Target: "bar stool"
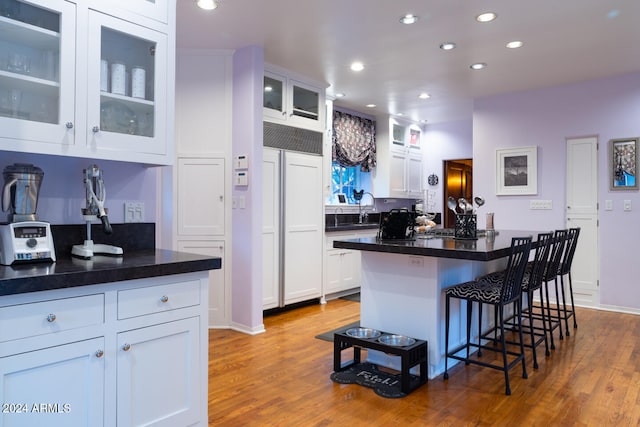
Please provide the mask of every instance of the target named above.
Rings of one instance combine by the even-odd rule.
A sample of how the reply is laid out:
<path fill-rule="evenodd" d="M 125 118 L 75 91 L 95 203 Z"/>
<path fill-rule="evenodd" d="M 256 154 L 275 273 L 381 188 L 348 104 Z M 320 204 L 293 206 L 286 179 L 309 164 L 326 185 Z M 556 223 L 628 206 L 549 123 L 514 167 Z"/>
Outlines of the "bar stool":
<path fill-rule="evenodd" d="M 554 240 L 549 261 L 547 264 L 543 277 L 544 288 L 546 299 L 546 305 L 542 299 L 540 306 L 535 306 L 535 308 L 539 308 L 540 312 L 533 312 L 534 318 L 541 319 L 544 315 L 543 311 L 546 310 L 547 314 L 549 337 L 551 349 L 555 349 L 553 334 L 554 329 L 559 329 L 559 339 L 563 340 L 563 334 L 561 325 L 561 321 L 559 293 L 556 279 L 559 270 L 567 239 L 568 230 L 567 229 L 554 231 Z M 551 308 L 549 293 L 549 284 L 552 280 L 555 284 L 556 302 L 556 307 Z M 555 316 L 552 315 L 552 310 L 555 314 Z"/>
<path fill-rule="evenodd" d="M 531 344 L 523 344 L 532 349 L 533 363 L 534 370 L 538 368 L 536 347 L 544 342 L 545 346 L 545 355 L 550 356 L 548 340 L 547 336 L 546 317 L 541 316 L 542 327 L 534 326 L 534 318 L 532 308 L 533 295 L 535 291 L 539 291 L 541 301 L 545 301 L 542 290 L 542 283 L 546 266 L 548 262 L 553 242 L 553 232 L 547 233 L 538 233 L 534 259 L 528 262 L 523 277 L 521 290 L 523 295 L 526 295 L 526 306 L 524 301 L 522 301 L 524 318 L 528 320 L 528 324 L 523 324 L 523 332 L 527 332 L 530 337 Z M 500 283 L 504 278 L 504 271 L 497 271 L 478 277 L 476 281 L 490 285 Z M 478 335 L 485 339 L 497 342 L 497 326 L 482 334 L 481 329 Z M 518 327 L 513 321 L 513 316 L 509 319 L 505 320 L 505 324 L 514 327 Z M 482 310 L 480 307 L 479 320 L 480 329 L 482 324 Z M 498 318 L 497 307 L 494 311 L 494 319 Z M 490 337 L 491 333 L 494 333 L 494 338 Z M 516 312 L 514 307 L 514 317 Z"/>
<path fill-rule="evenodd" d="M 511 395 L 508 371 L 519 363 L 522 363 L 522 377 L 527 378 L 524 350 L 522 328 L 521 292 L 522 280 L 528 260 L 531 247 L 532 237 L 514 237 L 511 242 L 511 248 L 503 279 L 501 283 L 490 284 L 474 281 L 465 282 L 446 289 L 445 322 L 445 366 L 444 379 L 448 381 L 448 359 L 450 358 L 470 363 L 503 371 L 505 378 L 505 395 Z M 498 310 L 498 319 L 501 336 L 501 348 L 481 344 L 483 340 L 480 336 L 477 344 L 470 341 L 471 319 L 473 302 L 495 306 Z M 449 352 L 450 304 L 451 297 L 466 301 L 467 305 L 467 320 L 466 343 Z M 519 352 L 508 349 L 504 331 L 504 307 L 514 302 L 519 302 L 516 306 L 516 318 L 518 323 L 519 345 Z M 502 365 L 469 358 L 471 348 L 499 352 L 502 356 Z M 460 356 L 456 354 L 466 349 L 466 356 Z M 507 356 L 511 356 L 511 362 Z"/>
<path fill-rule="evenodd" d="M 574 324 L 574 328 L 577 328 L 577 323 L 575 313 L 574 297 L 572 287 L 571 268 L 573 259 L 576 251 L 580 228 L 576 227 L 577 228 L 570 228 L 568 231 L 567 239 L 563 256 L 556 279 L 556 281 L 559 276 L 561 284 L 560 288 L 562 292 L 563 306 L 565 325 L 566 327 L 566 335 L 569 337 L 570 333 L 568 322 L 569 317 L 573 317 Z M 569 294 L 571 301 L 571 310 L 567 310 L 565 299 L 565 291 L 564 276 L 568 276 Z"/>

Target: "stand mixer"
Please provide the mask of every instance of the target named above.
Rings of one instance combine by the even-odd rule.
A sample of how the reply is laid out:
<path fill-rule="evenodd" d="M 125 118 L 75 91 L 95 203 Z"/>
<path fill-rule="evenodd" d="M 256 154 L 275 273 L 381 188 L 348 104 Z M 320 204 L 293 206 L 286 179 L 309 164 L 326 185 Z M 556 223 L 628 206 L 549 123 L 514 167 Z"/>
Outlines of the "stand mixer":
<path fill-rule="evenodd" d="M 97 219 L 101 220 L 105 234 L 112 234 L 112 229 L 107 214 L 107 210 L 104 206 L 104 202 L 106 197 L 106 192 L 101 170 L 95 165 L 83 170 L 86 193 L 86 208 L 81 209 L 87 228 L 87 237 L 82 245 L 74 245 L 72 248 L 72 255 L 89 260 L 95 254 L 103 254 L 121 256 L 123 252 L 122 248 L 117 246 L 102 244 L 94 244 L 91 235 L 91 222 Z"/>

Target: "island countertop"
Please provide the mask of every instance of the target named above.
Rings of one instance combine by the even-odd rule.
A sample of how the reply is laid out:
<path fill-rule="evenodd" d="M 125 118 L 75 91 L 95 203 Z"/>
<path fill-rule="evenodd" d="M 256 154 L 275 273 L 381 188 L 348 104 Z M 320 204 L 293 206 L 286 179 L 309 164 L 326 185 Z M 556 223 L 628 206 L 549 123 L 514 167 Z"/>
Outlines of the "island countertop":
<path fill-rule="evenodd" d="M 47 263 L 36 263 L 7 266 L 0 266 L 0 296 L 74 287 L 95 284 L 155 277 L 217 269 L 221 269 L 221 259 L 217 257 L 211 257 L 181 252 L 157 249 L 143 249 L 127 252 L 121 257 L 102 256 L 98 255 L 88 260 L 71 257 L 58 258 L 57 262 Z"/>
<path fill-rule="evenodd" d="M 415 240 L 381 240 L 374 237 L 343 240 L 334 241 L 334 248 L 339 248 L 366 251 L 446 258 L 471 260 L 476 261 L 489 261 L 499 259 L 508 256 L 512 237 L 534 236 L 534 241 L 538 231 L 499 230 L 492 237 L 482 236 L 475 240 L 457 239 L 448 235 L 437 235 L 427 238 L 423 235 L 419 235 Z"/>

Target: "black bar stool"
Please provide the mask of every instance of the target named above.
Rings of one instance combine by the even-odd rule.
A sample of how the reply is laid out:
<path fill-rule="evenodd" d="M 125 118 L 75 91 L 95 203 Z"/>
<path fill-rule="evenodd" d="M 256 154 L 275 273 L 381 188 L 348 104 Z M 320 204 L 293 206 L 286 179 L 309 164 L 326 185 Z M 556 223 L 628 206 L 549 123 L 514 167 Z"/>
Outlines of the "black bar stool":
<path fill-rule="evenodd" d="M 511 395 L 508 371 L 517 364 L 522 362 L 522 377 L 527 378 L 524 350 L 522 328 L 521 289 L 523 276 L 528 260 L 531 247 L 532 237 L 512 238 L 510 252 L 502 283 L 490 284 L 474 281 L 465 282 L 446 289 L 446 297 L 445 314 L 446 318 L 445 347 L 445 366 L 444 379 L 448 381 L 448 358 L 464 361 L 466 365 L 470 363 L 503 371 L 505 378 L 505 395 Z M 470 341 L 471 319 L 473 302 L 492 305 L 498 308 L 498 319 L 501 337 L 501 347 L 483 345 L 481 336 L 476 344 Z M 450 306 L 451 297 L 466 301 L 467 305 L 467 318 L 466 343 L 450 352 L 449 350 Z M 519 352 L 508 349 L 504 331 L 504 306 L 516 302 L 516 318 L 518 323 L 519 345 Z M 470 348 L 499 352 L 502 356 L 502 364 L 492 363 L 470 358 Z M 463 357 L 456 354 L 466 349 L 466 353 Z"/>
<path fill-rule="evenodd" d="M 575 313 L 575 306 L 572 286 L 571 269 L 572 263 L 577 246 L 580 229 L 581 228 L 577 227 L 568 229 L 567 240 L 563 256 L 556 279 L 560 278 L 563 303 L 563 319 L 565 320 L 566 334 L 568 337 L 570 334 L 568 319 L 573 316 L 574 328 L 577 328 L 577 323 Z M 571 310 L 567 310 L 565 299 L 565 289 L 564 276 L 568 276 L 569 294 L 571 301 Z"/>
<path fill-rule="evenodd" d="M 521 301 L 524 318 L 529 323 L 523 325 L 523 332 L 530 336 L 530 344 L 524 344 L 532 349 L 533 363 L 534 370 L 538 368 L 536 347 L 545 342 L 545 356 L 550 355 L 547 333 L 546 316 L 541 316 L 542 327 L 535 325 L 532 307 L 534 292 L 539 290 L 540 300 L 544 302 L 544 296 L 542 290 L 542 284 L 545 271 L 550 255 L 553 242 L 553 232 L 538 234 L 537 239 L 534 259 L 528 262 L 522 280 L 522 294 L 527 296 L 526 301 Z M 499 283 L 504 279 L 504 270 L 490 273 L 479 277 L 475 281 L 491 285 Z M 481 329 L 482 321 L 482 311 L 480 307 L 479 320 L 480 329 L 479 334 L 483 339 L 491 340 L 497 343 L 497 326 L 483 334 Z M 514 318 L 516 311 L 514 306 L 514 315 L 505 321 L 505 325 L 517 327 Z M 494 319 L 498 319 L 497 308 L 494 312 Z M 494 336 L 490 337 L 493 332 Z"/>

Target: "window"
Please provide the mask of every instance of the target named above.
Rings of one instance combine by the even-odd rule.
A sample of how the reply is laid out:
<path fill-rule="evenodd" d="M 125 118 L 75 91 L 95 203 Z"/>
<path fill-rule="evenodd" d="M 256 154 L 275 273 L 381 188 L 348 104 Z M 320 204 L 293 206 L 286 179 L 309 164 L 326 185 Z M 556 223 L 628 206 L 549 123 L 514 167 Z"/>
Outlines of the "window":
<path fill-rule="evenodd" d="M 354 198 L 353 194 L 353 190 L 361 191 L 364 187 L 365 191 L 369 191 L 371 182 L 370 173 L 365 172 L 361 172 L 361 166 L 343 167 L 337 162 L 332 162 L 332 181 L 331 179 L 332 194 L 330 202 L 332 204 L 338 204 L 338 199 L 337 194 L 341 193 L 345 194 L 348 204 L 357 204 L 357 202 Z"/>

